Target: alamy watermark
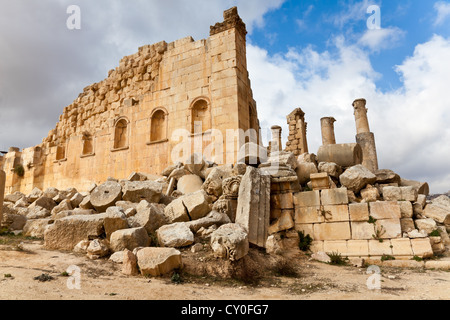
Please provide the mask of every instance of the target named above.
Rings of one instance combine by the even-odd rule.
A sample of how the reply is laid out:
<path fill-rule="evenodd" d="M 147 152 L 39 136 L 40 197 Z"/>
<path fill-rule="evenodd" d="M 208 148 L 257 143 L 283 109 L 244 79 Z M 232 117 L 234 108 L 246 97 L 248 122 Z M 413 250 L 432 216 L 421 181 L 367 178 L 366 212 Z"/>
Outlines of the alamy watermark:
<path fill-rule="evenodd" d="M 371 15 L 367 20 L 367 28 L 370 30 L 380 30 L 381 28 L 381 8 L 377 5 L 372 5 L 367 8 L 367 14 L 371 14 Z"/>
<path fill-rule="evenodd" d="M 69 276 L 66 282 L 66 285 L 69 290 L 81 290 L 81 270 L 78 266 L 74 265 L 70 265 L 66 271 Z"/>
<path fill-rule="evenodd" d="M 81 10 L 79 6 L 75 5 L 71 5 L 67 8 L 66 13 L 70 15 L 67 19 L 66 21 L 66 25 L 69 30 L 80 30 L 81 28 Z"/>
<path fill-rule="evenodd" d="M 366 285 L 367 283 L 367 288 L 370 290 L 381 290 L 381 269 L 377 266 L 372 265 L 368 267 L 367 272 L 368 275 L 372 275 L 367 279 Z"/>

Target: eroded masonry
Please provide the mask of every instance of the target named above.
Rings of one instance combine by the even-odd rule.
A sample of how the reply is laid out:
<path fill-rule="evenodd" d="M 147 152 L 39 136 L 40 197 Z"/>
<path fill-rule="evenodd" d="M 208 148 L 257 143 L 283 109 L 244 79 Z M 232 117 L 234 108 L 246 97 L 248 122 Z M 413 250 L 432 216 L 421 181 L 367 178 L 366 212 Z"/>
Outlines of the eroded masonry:
<path fill-rule="evenodd" d="M 123 59 L 119 67 L 103 82 L 87 87 L 77 100 L 65 110 L 57 126 L 39 146 L 22 151 L 12 148 L 2 161 L 6 174 L 0 174 L 0 192 L 6 185 L 6 195 L 0 209 L 2 227 L 42 239 L 48 249 L 76 251 L 94 259 L 110 256 L 112 260 L 122 263 L 124 274 L 162 275 L 183 265 L 179 248 L 191 248 L 192 252 L 207 251 L 218 258 L 236 261 L 245 258 L 252 246 L 263 248 L 270 254 L 282 254 L 288 251 L 311 250 L 314 258 L 328 262 L 332 253 L 353 259 L 409 261 L 449 254 L 450 198 L 444 195 L 431 201 L 427 200 L 429 184 L 405 179 L 389 169 L 379 169 L 375 136 L 370 130 L 366 99 L 353 101 L 356 130 L 355 142 L 337 144 L 334 130 L 335 116 L 321 118 L 323 144 L 315 154 L 308 149 L 306 113 L 297 107 L 286 118 L 290 130 L 284 149 L 281 126 L 272 126 L 272 139 L 266 148 L 260 141 L 256 104 L 252 97 L 245 56 L 245 26 L 234 7 L 224 12 L 224 22 L 213 25 L 209 39 L 195 42 L 190 38 L 142 47 L 137 54 Z M 178 162 L 169 156 L 179 143 L 171 138 L 177 129 L 188 133 L 187 147 Z M 196 152 L 195 146 L 208 143 L 221 152 Z M 224 131 L 232 129 L 233 142 L 225 141 L 226 135 L 214 135 L 215 131 Z M 304 242 L 309 236 L 313 243 Z"/>

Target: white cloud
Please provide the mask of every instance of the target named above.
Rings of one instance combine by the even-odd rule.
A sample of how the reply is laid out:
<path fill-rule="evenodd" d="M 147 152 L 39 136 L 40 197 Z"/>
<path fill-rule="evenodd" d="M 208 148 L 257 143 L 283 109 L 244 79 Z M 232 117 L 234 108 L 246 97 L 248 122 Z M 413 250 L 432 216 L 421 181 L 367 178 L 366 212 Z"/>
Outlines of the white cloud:
<path fill-rule="evenodd" d="M 414 54 L 396 68 L 403 82 L 402 89 L 383 93 L 377 88 L 376 83 L 380 76 L 373 68 L 369 58 L 370 53 L 359 46 L 346 44 L 342 37 L 335 39 L 334 43 L 337 53 L 318 52 L 309 47 L 299 52 L 292 49 L 283 56 L 270 57 L 265 50 L 250 45 L 248 51 L 249 71 L 262 125 L 269 127 L 275 124 L 281 125 L 284 129 L 285 142 L 288 131 L 285 116 L 297 107 L 301 107 L 306 113 L 306 120 L 308 124 L 308 140 L 311 152 L 316 153 L 321 143 L 320 118 L 327 116 L 333 116 L 338 120 L 335 125 L 338 143 L 354 142 L 356 131 L 353 113 L 352 102 L 358 98 L 367 98 L 371 128 L 376 136 L 380 166 L 395 170 L 404 178 L 428 181 L 433 192 L 445 192 L 449 190 L 450 166 L 450 126 L 449 103 L 447 97 L 450 62 L 446 57 L 450 56 L 450 40 L 439 36 L 435 36 L 427 42 L 417 46 Z"/>
<path fill-rule="evenodd" d="M 397 46 L 402 39 L 405 35 L 405 32 L 397 27 L 391 27 L 387 28 L 377 29 L 370 30 L 368 29 L 359 40 L 359 44 L 377 52 L 384 49 L 388 49 Z"/>
<path fill-rule="evenodd" d="M 440 1 L 435 3 L 434 7 L 437 12 L 437 16 L 435 21 L 434 24 L 436 26 L 443 24 L 445 20 L 449 18 L 450 16 L 450 3 L 442 1 Z"/>

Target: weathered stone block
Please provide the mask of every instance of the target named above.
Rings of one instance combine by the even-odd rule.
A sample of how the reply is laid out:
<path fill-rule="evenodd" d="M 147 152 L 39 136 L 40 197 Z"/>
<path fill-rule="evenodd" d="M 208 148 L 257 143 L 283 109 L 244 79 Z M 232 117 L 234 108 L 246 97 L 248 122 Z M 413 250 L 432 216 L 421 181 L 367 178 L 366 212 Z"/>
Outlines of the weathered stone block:
<path fill-rule="evenodd" d="M 427 204 L 423 212 L 423 214 L 425 217 L 434 219 L 436 222 L 450 226 L 450 211 L 448 208 L 444 207 L 434 204 Z"/>
<path fill-rule="evenodd" d="M 316 241 L 316 240 L 311 243 L 310 250 L 313 252 L 324 252 L 324 241 Z"/>
<path fill-rule="evenodd" d="M 344 257 L 348 256 L 348 252 L 347 241 L 324 241 L 324 251 L 328 254 L 337 253 L 342 254 L 340 255 Z"/>
<path fill-rule="evenodd" d="M 348 205 L 333 205 L 329 206 L 324 206 L 323 209 L 325 220 L 327 222 L 345 222 L 350 220 L 349 215 L 349 210 Z"/>
<path fill-rule="evenodd" d="M 384 255 L 388 255 L 392 256 L 393 254 L 390 241 L 386 241 L 381 242 L 378 240 L 369 240 L 369 253 L 371 257 L 379 257 Z"/>
<path fill-rule="evenodd" d="M 400 207 L 401 215 L 402 218 L 412 218 L 413 216 L 413 206 L 411 202 L 409 201 L 399 201 L 398 203 Z"/>
<path fill-rule="evenodd" d="M 400 207 L 397 202 L 391 201 L 390 202 L 386 201 L 380 201 L 378 202 L 373 202 L 369 204 L 370 210 L 370 216 L 371 216 L 375 219 L 379 220 L 386 219 L 399 219 L 401 218 L 401 214 Z"/>
<path fill-rule="evenodd" d="M 320 195 L 320 191 L 308 191 L 310 192 L 305 192 L 295 193 L 294 196 L 294 202 L 295 208 L 302 207 L 310 207 L 317 206 L 317 207 L 321 205 Z"/>
<path fill-rule="evenodd" d="M 111 249 L 115 252 L 123 251 L 123 250 L 127 249 L 131 251 L 139 247 L 145 247 L 149 246 L 151 241 L 145 228 L 140 228 L 124 229 L 115 231 L 110 238 L 110 245 Z"/>
<path fill-rule="evenodd" d="M 400 220 L 401 227 L 402 233 L 408 233 L 415 229 L 415 227 L 414 220 L 411 218 L 404 218 Z"/>
<path fill-rule="evenodd" d="M 305 236 L 308 235 L 310 235 L 312 238 L 314 234 L 314 225 L 312 224 L 296 224 L 295 226 L 295 230 L 299 232 L 303 232 Z"/>
<path fill-rule="evenodd" d="M 314 224 L 314 239 L 318 241 L 325 240 L 347 240 L 351 239 L 351 235 L 350 224 L 349 222 L 339 222 L 335 223 L 330 223 Z"/>
<path fill-rule="evenodd" d="M 324 172 L 323 173 L 311 174 L 310 177 L 313 190 L 319 190 L 330 189 L 331 185 L 330 184 L 330 179 L 328 173 Z"/>
<path fill-rule="evenodd" d="M 356 193 L 367 186 L 369 184 L 373 184 L 376 180 L 376 176 L 366 168 L 362 165 L 358 165 L 350 168 L 345 171 L 340 177 L 340 181 L 343 186 L 352 191 Z"/>
<path fill-rule="evenodd" d="M 369 240 L 373 239 L 373 235 L 375 234 L 375 225 L 367 222 L 351 222 L 352 239 L 357 240 Z"/>
<path fill-rule="evenodd" d="M 402 232 L 401 228 L 400 219 L 387 219 L 383 220 L 377 220 L 375 224 L 375 235 L 377 235 L 377 231 L 379 230 L 378 238 L 382 239 L 387 239 L 398 238 L 402 236 Z"/>
<path fill-rule="evenodd" d="M 194 243 L 194 235 L 188 226 L 184 223 L 177 223 L 173 224 L 164 226 L 157 230 L 158 241 L 161 246 L 177 248 L 186 247 Z"/>
<path fill-rule="evenodd" d="M 281 209 L 294 209 L 294 203 L 293 194 L 291 193 L 282 193 L 284 194 L 280 194 L 280 205 Z"/>
<path fill-rule="evenodd" d="M 177 250 L 172 248 L 145 248 L 138 251 L 137 254 L 138 265 L 142 275 L 148 275 L 156 277 L 166 274 L 172 271 L 172 270 L 180 268 L 182 265 L 181 253 Z"/>
<path fill-rule="evenodd" d="M 408 257 L 412 257 L 414 255 L 412 250 L 411 241 L 410 239 L 406 238 L 402 238 L 398 239 L 391 239 L 392 250 L 393 252 L 393 256 L 398 257 L 404 256 Z"/>
<path fill-rule="evenodd" d="M 411 239 L 412 250 L 413 250 L 414 255 L 423 258 L 428 258 L 433 257 L 434 254 L 432 248 L 430 241 L 427 237 L 423 239 Z"/>
<path fill-rule="evenodd" d="M 338 205 L 347 205 L 349 202 L 348 198 L 347 189 L 345 188 L 339 188 L 337 189 L 332 189 L 324 190 L 320 191 L 321 195 L 321 203 L 323 206 Z"/>
<path fill-rule="evenodd" d="M 236 261 L 241 259 L 248 254 L 249 246 L 249 242 L 248 237 L 244 229 L 240 225 L 234 224 L 227 224 L 222 226 L 214 232 L 211 236 L 211 247 L 214 252 L 215 256 L 221 258 L 228 259 L 232 261 Z"/>
<path fill-rule="evenodd" d="M 325 222 L 325 218 L 322 214 L 320 205 L 316 207 L 306 207 L 296 208 L 295 211 L 295 223 L 298 224 L 303 224 L 320 223 Z"/>
<path fill-rule="evenodd" d="M 367 203 L 353 203 L 349 205 L 349 208 L 350 218 L 352 222 L 365 222 L 369 221 L 369 204 Z"/>
<path fill-rule="evenodd" d="M 293 217 L 293 210 L 282 210 L 282 212 L 281 217 L 271 224 L 268 230 L 268 233 L 272 235 L 272 234 L 291 229 L 295 227 L 295 225 Z"/>
<path fill-rule="evenodd" d="M 349 240 L 348 242 L 347 240 L 348 256 L 351 257 L 365 257 L 369 256 L 369 242 L 366 240 Z"/>
<path fill-rule="evenodd" d="M 423 230 L 427 233 L 425 234 L 429 234 L 431 233 L 437 229 L 437 225 L 435 221 L 434 220 L 429 218 L 430 219 L 419 219 L 415 220 L 415 223 L 418 230 Z"/>

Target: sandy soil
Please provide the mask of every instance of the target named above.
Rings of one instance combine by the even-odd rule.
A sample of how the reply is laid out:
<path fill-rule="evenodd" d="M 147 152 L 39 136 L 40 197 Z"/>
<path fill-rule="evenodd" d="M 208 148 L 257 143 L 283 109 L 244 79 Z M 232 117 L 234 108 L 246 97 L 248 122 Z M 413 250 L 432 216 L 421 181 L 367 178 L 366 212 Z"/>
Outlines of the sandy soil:
<path fill-rule="evenodd" d="M 121 274 L 121 266 L 107 260 L 92 261 L 83 256 L 67 253 L 44 250 L 41 241 L 28 241 L 21 245 L 0 245 L 0 299 L 5 300 L 187 300 L 341 300 L 349 299 L 384 300 L 406 299 L 410 300 L 439 299 L 450 300 L 450 272 L 406 269 L 382 268 L 382 290 L 369 290 L 366 285 L 369 276 L 366 269 L 346 266 L 334 266 L 310 261 L 307 256 L 299 255 L 288 258 L 296 267 L 298 275 L 294 277 L 284 277 L 267 273 L 258 285 L 253 286 L 234 280 L 224 280 L 198 275 L 191 276 L 182 273 L 183 283 L 173 284 L 170 277 L 162 278 L 129 277 Z M 61 274 L 71 265 L 77 265 L 81 271 L 80 289 L 69 289 L 67 283 L 70 278 Z M 207 259 L 195 257 L 187 250 L 182 253 L 189 270 L 195 269 L 195 264 L 204 265 L 208 263 Z M 43 274 L 49 274 L 55 280 L 43 282 L 33 279 Z M 254 249 L 252 255 L 263 261 L 270 258 Z M 213 260 L 210 268 L 215 268 Z"/>

